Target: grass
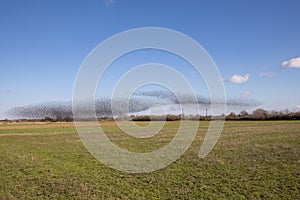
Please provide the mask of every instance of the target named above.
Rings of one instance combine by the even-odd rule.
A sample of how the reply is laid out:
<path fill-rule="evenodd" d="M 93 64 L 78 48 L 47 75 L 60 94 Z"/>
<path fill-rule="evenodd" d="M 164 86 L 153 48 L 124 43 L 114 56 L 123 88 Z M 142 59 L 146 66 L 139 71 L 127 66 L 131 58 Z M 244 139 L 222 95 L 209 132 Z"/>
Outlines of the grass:
<path fill-rule="evenodd" d="M 129 174 L 117 171 L 106 166 L 99 162 L 87 152 L 80 140 L 73 123 L 31 124 L 0 124 L 0 199 L 180 199 L 300 199 L 300 121 L 279 121 L 237 122 L 226 122 L 222 135 L 212 152 L 204 159 L 198 159 L 198 153 L 207 129 L 208 122 L 201 122 L 196 138 L 189 150 L 179 159 L 164 169 L 146 174 Z M 126 135 L 112 122 L 103 122 L 101 125 L 111 140 L 120 147 L 133 151 L 142 152 L 152 151 L 165 145 L 171 140 L 178 127 L 178 122 L 167 122 L 163 130 L 153 138 L 145 139 L 138 139 Z M 186 121 L 185 124 L 188 135 L 188 125 L 195 122 Z M 142 121 L 136 124 L 145 125 Z"/>

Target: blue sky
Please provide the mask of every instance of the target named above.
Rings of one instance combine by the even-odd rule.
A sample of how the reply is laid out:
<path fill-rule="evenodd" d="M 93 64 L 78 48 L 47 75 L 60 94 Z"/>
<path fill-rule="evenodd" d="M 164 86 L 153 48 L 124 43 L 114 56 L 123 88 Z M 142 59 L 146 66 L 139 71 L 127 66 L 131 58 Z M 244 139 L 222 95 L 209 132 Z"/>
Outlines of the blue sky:
<path fill-rule="evenodd" d="M 228 97 L 237 97 L 252 98 L 269 105 L 285 105 L 289 108 L 300 106 L 300 96 L 298 83 L 300 75 L 300 39 L 300 28 L 299 24 L 300 14 L 300 0 L 271 0 L 203 1 L 155 0 L 151 1 L 137 0 L 43 0 L 0 0 L 0 9 L 0 118 L 4 116 L 5 110 L 17 106 L 46 101 L 62 101 L 71 100 L 74 82 L 78 70 L 82 62 L 92 49 L 102 41 L 115 34 L 129 29 L 149 26 L 169 28 L 183 33 L 194 39 L 204 47 L 216 63 L 224 80 L 225 87 Z M 168 55 L 157 56 L 155 52 L 134 55 L 134 60 L 138 58 L 138 62 L 130 62 L 130 55 L 127 59 L 127 67 L 133 64 L 145 63 L 156 60 L 179 65 L 181 62 Z M 123 74 L 119 68 L 113 68 L 111 73 L 107 73 L 107 84 L 113 84 L 113 74 Z M 182 73 L 189 73 L 182 67 Z"/>

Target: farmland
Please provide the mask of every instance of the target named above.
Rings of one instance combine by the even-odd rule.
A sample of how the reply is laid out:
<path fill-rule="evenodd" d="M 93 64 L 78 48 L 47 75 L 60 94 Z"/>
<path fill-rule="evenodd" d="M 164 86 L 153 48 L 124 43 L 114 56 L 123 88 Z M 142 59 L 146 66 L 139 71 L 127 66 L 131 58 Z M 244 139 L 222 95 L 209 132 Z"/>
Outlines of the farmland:
<path fill-rule="evenodd" d="M 217 144 L 207 157 L 199 160 L 198 153 L 208 126 L 208 122 L 201 122 L 196 138 L 191 146 L 182 157 L 164 169 L 145 174 L 130 174 L 114 170 L 97 161 L 83 146 L 73 123 L 24 123 L 0 124 L 0 199 L 179 199 L 271 199 L 300 199 L 300 121 L 228 121 L 225 125 L 221 136 Z M 114 122 L 100 122 L 101 126 L 109 138 L 117 145 L 128 150 L 138 152 L 147 152 L 160 148 L 168 143 L 173 137 L 180 122 L 172 121 L 166 123 L 161 132 L 152 138 L 142 139 L 134 138 L 123 133 Z M 188 127 L 189 123 L 198 123 L 193 121 L 183 121 L 184 125 Z M 142 126 L 147 125 L 147 122 L 134 122 Z"/>

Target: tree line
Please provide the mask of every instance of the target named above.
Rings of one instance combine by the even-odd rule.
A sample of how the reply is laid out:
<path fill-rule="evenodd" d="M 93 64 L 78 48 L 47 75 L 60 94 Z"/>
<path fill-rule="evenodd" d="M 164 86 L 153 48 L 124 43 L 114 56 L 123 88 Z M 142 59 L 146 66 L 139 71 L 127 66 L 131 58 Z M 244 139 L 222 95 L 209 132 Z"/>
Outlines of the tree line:
<path fill-rule="evenodd" d="M 223 115 L 218 117 L 226 118 L 224 120 L 300 120 L 300 112 L 291 112 L 287 110 L 281 111 L 274 111 L 276 110 L 269 111 L 259 108 L 250 113 L 244 110 L 237 114 L 232 112 L 227 115 Z M 160 115 L 162 116 L 154 115 L 134 115 L 128 116 L 124 115 L 116 118 L 108 117 L 101 117 L 97 119 L 100 121 L 118 120 L 141 121 L 168 121 L 189 120 L 193 120 L 208 121 L 212 120 L 212 116 L 208 115 L 209 116 L 197 115 L 187 115 L 182 114 L 178 115 Z M 47 117 L 41 120 L 44 121 L 48 121 L 52 122 L 63 121 L 68 122 L 73 121 L 73 118 L 69 116 L 64 117 L 60 117 L 56 118 Z M 215 116 L 216 120 L 218 116 Z"/>

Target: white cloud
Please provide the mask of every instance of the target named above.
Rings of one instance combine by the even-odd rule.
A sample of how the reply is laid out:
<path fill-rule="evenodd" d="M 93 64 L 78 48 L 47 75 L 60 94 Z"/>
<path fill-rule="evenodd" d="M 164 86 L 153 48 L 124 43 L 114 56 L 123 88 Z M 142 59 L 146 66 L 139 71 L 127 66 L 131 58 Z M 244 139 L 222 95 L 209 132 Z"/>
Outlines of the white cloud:
<path fill-rule="evenodd" d="M 296 58 L 293 58 L 289 60 L 283 62 L 282 64 L 282 68 L 300 68 L 300 57 Z"/>
<path fill-rule="evenodd" d="M 245 74 L 244 76 L 240 75 L 233 75 L 230 79 L 226 80 L 232 83 L 236 83 L 238 84 L 246 82 L 249 80 L 250 76 L 249 74 Z"/>
<path fill-rule="evenodd" d="M 262 76 L 263 78 L 263 76 L 271 78 L 272 78 L 276 75 L 272 72 L 261 72 L 260 71 L 259 76 Z"/>
<path fill-rule="evenodd" d="M 245 91 L 241 93 L 240 97 L 242 98 L 246 98 L 250 96 L 251 94 L 251 92 L 249 91 Z"/>
<path fill-rule="evenodd" d="M 102 1 L 105 5 L 107 7 L 115 3 L 115 0 L 102 0 Z"/>

